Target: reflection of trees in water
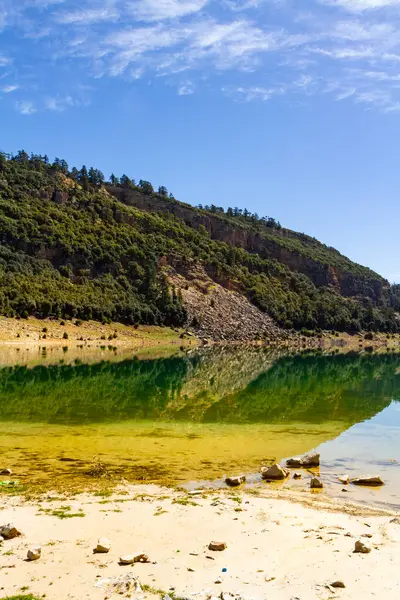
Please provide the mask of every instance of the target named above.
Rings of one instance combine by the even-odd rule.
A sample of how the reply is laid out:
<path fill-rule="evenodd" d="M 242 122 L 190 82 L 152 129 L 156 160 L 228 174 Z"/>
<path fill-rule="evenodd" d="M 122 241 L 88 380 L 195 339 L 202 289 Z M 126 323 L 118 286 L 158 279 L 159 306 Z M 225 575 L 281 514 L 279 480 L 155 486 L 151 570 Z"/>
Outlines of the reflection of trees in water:
<path fill-rule="evenodd" d="M 268 350 L 252 348 L 220 348 L 207 350 L 182 357 L 140 361 L 136 359 L 110 363 L 40 366 L 30 369 L 22 367 L 0 369 L 0 418 L 5 419 L 57 422 L 90 422 L 131 418 L 148 419 L 175 419 L 200 421 L 251 422 L 300 421 L 309 422 L 322 422 L 326 420 L 343 420 L 350 423 L 369 418 L 387 406 L 393 398 L 399 397 L 400 377 L 396 372 L 400 365 L 400 357 L 396 355 L 304 355 L 277 358 Z"/>

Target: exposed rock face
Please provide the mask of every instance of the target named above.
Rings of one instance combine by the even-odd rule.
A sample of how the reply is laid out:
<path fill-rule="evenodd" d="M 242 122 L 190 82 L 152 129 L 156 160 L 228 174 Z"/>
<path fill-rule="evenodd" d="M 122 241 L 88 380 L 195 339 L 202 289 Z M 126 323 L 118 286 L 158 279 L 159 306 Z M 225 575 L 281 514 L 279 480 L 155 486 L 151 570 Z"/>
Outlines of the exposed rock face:
<path fill-rule="evenodd" d="M 204 339 L 209 338 L 218 341 L 228 341 L 274 339 L 284 339 L 289 336 L 288 332 L 280 329 L 268 315 L 257 308 L 244 296 L 235 290 L 232 282 L 224 281 L 222 286 L 211 278 L 200 265 L 190 264 L 186 266 L 177 265 L 167 273 L 170 283 L 181 292 L 188 314 L 188 323 L 195 323 L 194 327 L 199 338 Z"/>
<path fill-rule="evenodd" d="M 281 239 L 293 239 L 301 241 L 301 235 L 284 229 L 271 235 L 261 235 L 212 215 L 199 213 L 193 206 L 143 194 L 138 191 L 109 186 L 106 186 L 107 191 L 123 203 L 150 212 L 170 213 L 182 220 L 192 228 L 197 229 L 203 226 L 209 234 L 212 239 L 225 242 L 231 245 L 242 248 L 252 253 L 258 253 L 263 258 L 274 258 L 292 269 L 303 273 L 311 279 L 315 285 L 321 286 L 333 285 L 344 296 L 355 296 L 366 293 L 365 277 L 343 271 L 330 265 L 315 261 L 304 253 L 293 249 L 289 249 L 285 244 L 279 243 Z M 371 277 L 368 283 L 368 292 L 371 298 L 375 300 L 381 297 L 383 289 L 389 285 L 385 280 L 377 278 L 371 271 Z M 311 242 L 311 237 L 306 239 Z"/>
<path fill-rule="evenodd" d="M 236 487 L 240 485 L 246 481 L 246 476 L 242 475 L 240 476 L 228 477 L 225 479 L 225 483 L 230 486 L 232 487 Z"/>
<path fill-rule="evenodd" d="M 358 486 L 371 486 L 375 487 L 384 485 L 384 483 L 382 479 L 378 476 L 364 476 L 352 479 L 351 478 L 351 483 Z"/>
<path fill-rule="evenodd" d="M 292 458 L 287 460 L 286 463 L 287 467 L 294 468 L 311 468 L 316 467 L 320 465 L 320 455 L 316 453 L 312 454 L 309 454 L 302 457 Z"/>
<path fill-rule="evenodd" d="M 269 467 L 261 467 L 261 475 L 263 479 L 268 480 L 282 480 L 289 476 L 289 471 L 283 467 L 282 468 L 279 464 L 275 464 Z"/>

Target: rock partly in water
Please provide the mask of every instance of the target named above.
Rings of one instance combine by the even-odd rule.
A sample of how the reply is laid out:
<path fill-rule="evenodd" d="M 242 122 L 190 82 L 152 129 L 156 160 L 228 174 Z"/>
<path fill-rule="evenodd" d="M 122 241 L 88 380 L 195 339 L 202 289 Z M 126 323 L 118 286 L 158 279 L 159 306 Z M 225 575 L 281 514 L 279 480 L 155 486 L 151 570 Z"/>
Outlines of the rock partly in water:
<path fill-rule="evenodd" d="M 30 548 L 27 553 L 27 559 L 30 561 L 38 560 L 41 556 L 41 547 L 37 546 Z"/>
<path fill-rule="evenodd" d="M 354 553 L 361 553 L 366 554 L 371 552 L 371 548 L 362 542 L 358 540 L 355 544 Z"/>
<path fill-rule="evenodd" d="M 380 486 L 384 485 L 384 483 L 382 479 L 378 476 L 364 476 L 352 479 L 351 478 L 351 483 L 355 485 L 362 486 Z"/>
<path fill-rule="evenodd" d="M 12 470 L 10 468 L 6 468 L 0 471 L 0 475 L 11 476 L 12 474 Z"/>
<path fill-rule="evenodd" d="M 282 468 L 278 463 L 268 467 L 261 467 L 261 475 L 263 479 L 268 480 L 282 480 L 289 476 L 289 471 L 283 467 Z"/>
<path fill-rule="evenodd" d="M 209 550 L 214 551 L 223 551 L 227 548 L 227 544 L 225 542 L 211 541 L 208 547 Z"/>
<path fill-rule="evenodd" d="M 22 535 L 20 531 L 12 524 L 11 523 L 0 527 L 0 536 L 1 536 L 5 539 L 12 539 L 21 535 Z"/>
<path fill-rule="evenodd" d="M 236 487 L 246 482 L 246 476 L 242 475 L 239 476 L 227 477 L 226 476 L 225 483 L 228 485 L 232 487 Z"/>
<path fill-rule="evenodd" d="M 99 553 L 107 553 L 110 551 L 111 547 L 111 543 L 109 539 L 104 537 L 99 539 L 96 548 L 96 552 Z"/>
<path fill-rule="evenodd" d="M 301 479 L 302 477 L 302 473 L 296 472 L 293 474 L 293 478 L 296 479 Z"/>
<path fill-rule="evenodd" d="M 311 478 L 310 487 L 312 489 L 321 489 L 324 487 L 322 482 L 321 481 L 321 480 L 316 477 Z"/>
<path fill-rule="evenodd" d="M 349 476 L 343 476 L 338 478 L 341 483 L 345 485 L 348 485 L 350 483 L 350 479 Z"/>
<path fill-rule="evenodd" d="M 316 467 L 320 465 L 320 454 L 316 453 L 312 453 L 314 454 L 309 454 L 302 457 L 291 458 L 286 461 L 286 466 L 292 468 L 309 468 Z"/>

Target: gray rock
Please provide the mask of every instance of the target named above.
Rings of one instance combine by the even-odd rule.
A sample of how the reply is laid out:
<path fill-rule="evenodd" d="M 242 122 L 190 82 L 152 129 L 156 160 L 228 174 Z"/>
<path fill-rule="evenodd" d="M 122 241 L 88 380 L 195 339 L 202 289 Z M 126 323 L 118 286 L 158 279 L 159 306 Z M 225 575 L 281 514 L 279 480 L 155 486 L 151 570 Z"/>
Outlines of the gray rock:
<path fill-rule="evenodd" d="M 107 553 L 110 551 L 111 547 L 111 543 L 109 539 L 104 537 L 99 539 L 96 548 L 96 552 L 99 553 Z"/>
<path fill-rule="evenodd" d="M 311 479 L 310 486 L 311 489 L 321 489 L 324 487 L 323 484 L 319 478 L 315 477 L 314 477 Z"/>
<path fill-rule="evenodd" d="M 355 543 L 354 553 L 361 553 L 366 554 L 371 552 L 371 548 L 359 540 Z"/>
<path fill-rule="evenodd" d="M 269 467 L 261 467 L 261 475 L 263 479 L 268 480 L 282 480 L 289 476 L 289 471 L 283 467 L 282 468 L 279 464 L 275 464 Z"/>
<path fill-rule="evenodd" d="M 352 479 L 351 478 L 351 483 L 355 485 L 362 486 L 380 486 L 384 485 L 384 483 L 382 479 L 378 476 L 364 476 Z"/>
<path fill-rule="evenodd" d="M 312 453 L 314 454 L 309 454 L 302 457 L 291 458 L 286 461 L 286 466 L 293 468 L 307 468 L 316 467 L 320 465 L 320 454 L 316 453 Z"/>
<path fill-rule="evenodd" d="M 0 536 L 1 536 L 5 539 L 12 539 L 21 535 L 22 535 L 20 531 L 12 524 L 11 523 L 0 527 Z"/>
<path fill-rule="evenodd" d="M 232 487 L 236 487 L 246 482 L 246 476 L 242 475 L 239 476 L 227 477 L 226 476 L 225 483 L 228 485 Z"/>
<path fill-rule="evenodd" d="M 28 551 L 27 555 L 27 559 L 30 561 L 38 560 L 41 556 L 41 547 L 39 546 L 34 546 L 36 547 L 31 547 Z"/>

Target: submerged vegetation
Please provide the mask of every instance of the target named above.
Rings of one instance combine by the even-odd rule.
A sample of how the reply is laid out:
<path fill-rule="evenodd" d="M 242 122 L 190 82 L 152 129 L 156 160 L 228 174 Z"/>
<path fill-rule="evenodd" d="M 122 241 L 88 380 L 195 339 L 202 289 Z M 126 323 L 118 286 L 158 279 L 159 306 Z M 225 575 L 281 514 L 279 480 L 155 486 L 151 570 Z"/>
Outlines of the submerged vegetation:
<path fill-rule="evenodd" d="M 400 290 L 370 270 L 355 263 L 311 237 L 285 229 L 272 217 L 260 217 L 245 210 L 215 206 L 195 207 L 179 202 L 162 186 L 155 192 L 150 182 L 142 180 L 137 184 L 126 175 L 118 178 L 112 174 L 108 183 L 98 169 L 70 168 L 64 160 L 56 159 L 51 163 L 47 156 L 29 155 L 22 150 L 14 156 L 0 154 L 0 314 L 25 318 L 29 315 L 69 319 L 111 321 L 179 326 L 187 323 L 187 314 L 180 291 L 168 285 L 168 268 L 181 269 L 190 264 L 201 264 L 216 282 L 229 283 L 259 308 L 273 317 L 282 327 L 313 330 L 328 329 L 355 331 L 366 330 L 399 331 Z"/>

